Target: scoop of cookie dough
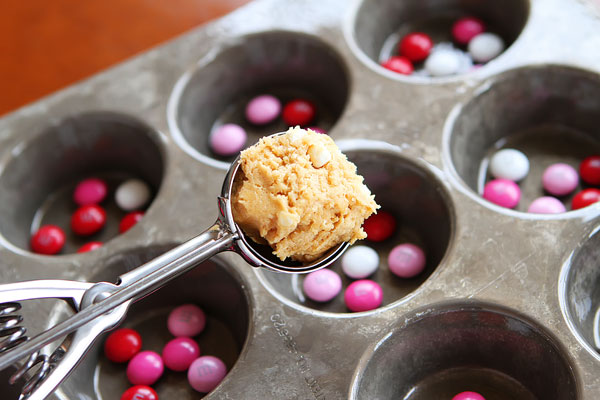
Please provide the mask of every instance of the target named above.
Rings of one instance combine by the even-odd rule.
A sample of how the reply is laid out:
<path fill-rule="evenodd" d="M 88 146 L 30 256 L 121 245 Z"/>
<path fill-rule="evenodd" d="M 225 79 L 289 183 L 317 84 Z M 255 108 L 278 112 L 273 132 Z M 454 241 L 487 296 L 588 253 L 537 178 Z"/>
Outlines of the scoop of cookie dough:
<path fill-rule="evenodd" d="M 240 156 L 241 177 L 233 187 L 232 206 L 234 219 L 247 235 L 259 243 L 268 243 L 273 249 L 276 256 L 283 261 L 288 257 L 303 262 L 315 260 L 331 248 L 343 242 L 353 243 L 366 237 L 361 224 L 379 207 L 370 191 L 363 182 L 363 178 L 356 173 L 356 166 L 347 160 L 329 136 L 297 128 L 291 128 L 284 134 L 262 138 L 258 143 L 242 152 Z"/>

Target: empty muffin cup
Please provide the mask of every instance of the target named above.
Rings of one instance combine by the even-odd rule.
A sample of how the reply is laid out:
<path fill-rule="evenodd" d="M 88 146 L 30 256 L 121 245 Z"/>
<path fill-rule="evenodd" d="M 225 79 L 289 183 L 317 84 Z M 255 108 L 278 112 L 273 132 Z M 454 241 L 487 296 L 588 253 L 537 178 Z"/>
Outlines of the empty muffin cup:
<path fill-rule="evenodd" d="M 559 293 L 562 311 L 572 332 L 587 351 L 596 359 L 600 361 L 600 273 L 597 262 L 600 255 L 600 235 L 597 228 L 592 235 L 575 249 L 563 267 L 559 282 Z"/>
<path fill-rule="evenodd" d="M 534 323 L 515 313 L 492 305 L 473 303 L 449 303 L 430 306 L 412 313 L 368 349 L 363 356 L 355 373 L 349 399 L 397 399 L 414 400 L 451 399 L 460 392 L 470 391 L 479 393 L 487 400 L 532 400 L 537 399 L 560 400 L 574 400 L 578 398 L 578 386 L 567 353 L 550 334 Z"/>

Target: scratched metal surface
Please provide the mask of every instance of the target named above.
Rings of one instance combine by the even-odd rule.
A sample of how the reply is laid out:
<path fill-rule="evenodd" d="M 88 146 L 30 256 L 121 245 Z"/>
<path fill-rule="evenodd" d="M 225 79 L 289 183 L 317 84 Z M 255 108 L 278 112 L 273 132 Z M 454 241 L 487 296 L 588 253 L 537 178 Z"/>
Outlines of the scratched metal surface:
<path fill-rule="evenodd" d="M 534 161 L 530 177 L 539 177 L 544 165 L 561 159 L 574 163 L 587 153 L 600 151 L 597 127 L 600 117 L 600 22 L 594 2 L 568 0 L 494 1 L 375 1 L 311 0 L 285 1 L 257 1 L 215 22 L 0 119 L 0 281 L 5 282 L 39 279 L 112 280 L 122 272 L 197 234 L 216 219 L 216 199 L 229 161 L 213 158 L 206 148 L 206 138 L 214 121 L 235 119 L 229 106 L 267 87 L 293 97 L 289 82 L 323 102 L 322 122 L 332 129 L 328 132 L 357 164 L 382 205 L 399 216 L 398 240 L 415 240 L 427 247 L 429 260 L 424 276 L 406 283 L 391 277 L 383 264 L 376 278 L 385 289 L 384 306 L 371 312 L 347 313 L 340 298 L 329 305 L 315 305 L 301 297 L 301 278 L 254 270 L 233 254 L 221 254 L 133 307 L 125 324 L 146 332 L 147 346 L 158 349 L 168 336 L 164 331 L 151 336 L 171 305 L 197 301 L 211 314 L 212 339 L 200 344 L 219 353 L 231 368 L 225 380 L 206 399 L 421 399 L 446 397 L 456 382 L 482 382 L 491 390 L 488 399 L 596 399 L 600 397 L 600 357 L 593 347 L 593 318 L 600 301 L 598 227 L 600 204 L 552 217 L 523 213 L 527 203 L 542 193 L 536 183 L 523 182 L 523 208 L 506 211 L 479 198 L 482 163 L 494 147 L 509 143 L 525 148 Z M 157 193 L 143 221 L 91 253 L 45 257 L 27 251 L 28 227 L 39 204 L 59 186 L 76 178 L 70 171 L 89 172 L 112 163 L 153 183 Z M 405 21 L 444 14 L 481 13 L 514 41 L 500 57 L 470 74 L 441 79 L 400 77 L 379 68 L 374 61 L 384 40 Z M 98 345 L 53 396 L 58 399 L 115 399 L 127 386 L 123 369 L 104 362 Z M 65 306 L 44 302 L 25 309 L 25 322 L 34 332 L 69 314 Z M 184 375 L 171 374 L 156 385 L 161 398 L 189 399 L 202 397 L 188 388 Z M 77 129 L 87 131 L 90 141 L 82 140 Z M 6 383 L 0 382 L 1 393 L 11 393 Z M 377 247 L 383 258 L 390 247 Z M 251 132 L 254 141 L 262 132 Z"/>

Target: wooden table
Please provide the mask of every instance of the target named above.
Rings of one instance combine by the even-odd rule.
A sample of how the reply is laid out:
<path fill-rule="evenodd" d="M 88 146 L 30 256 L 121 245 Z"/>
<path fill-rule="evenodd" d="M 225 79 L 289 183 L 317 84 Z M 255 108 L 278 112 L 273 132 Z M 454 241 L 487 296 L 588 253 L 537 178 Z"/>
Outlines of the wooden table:
<path fill-rule="evenodd" d="M 5 1 L 0 11 L 0 116 L 74 82 L 84 78 L 212 19 L 219 17 L 246 3 L 251 0 L 64 0 L 29 0 L 25 1 Z"/>

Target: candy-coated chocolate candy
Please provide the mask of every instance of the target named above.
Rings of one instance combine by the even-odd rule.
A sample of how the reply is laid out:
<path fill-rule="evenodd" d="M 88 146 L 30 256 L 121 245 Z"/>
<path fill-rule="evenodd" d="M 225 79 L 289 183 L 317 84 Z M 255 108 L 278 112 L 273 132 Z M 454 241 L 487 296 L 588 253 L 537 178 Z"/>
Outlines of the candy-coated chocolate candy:
<path fill-rule="evenodd" d="M 420 274 L 425 269 L 426 261 L 425 255 L 422 249 L 414 244 L 405 243 L 396 246 L 393 248 L 388 257 L 388 267 L 393 274 L 402 278 L 411 278 Z"/>
<path fill-rule="evenodd" d="M 518 150 L 514 149 L 510 149 L 503 149 L 495 153 L 490 160 L 490 173 L 496 178 L 506 179 L 517 182 L 525 178 L 528 174 L 530 165 L 528 159 L 525 154 Z"/>
<path fill-rule="evenodd" d="M 150 387 L 145 385 L 135 385 L 126 390 L 122 395 L 120 400 L 158 400 L 158 396 L 156 392 Z"/>
<path fill-rule="evenodd" d="M 456 50 L 443 48 L 436 50 L 435 46 L 430 55 L 427 58 L 424 65 L 425 69 L 430 75 L 435 77 L 453 75 L 459 72 L 461 65 L 461 60 Z"/>
<path fill-rule="evenodd" d="M 324 134 L 328 133 L 327 132 L 326 130 L 317 126 L 312 126 L 305 129 L 311 130 L 317 133 Z"/>
<path fill-rule="evenodd" d="M 373 274 L 377 269 L 379 265 L 379 255 L 375 250 L 367 246 L 360 245 L 356 245 L 349 248 L 342 257 L 341 262 L 343 272 L 349 277 L 353 279 L 360 279 L 365 278 Z"/>
<path fill-rule="evenodd" d="M 121 220 L 119 226 L 119 233 L 123 233 L 127 231 L 136 224 L 143 218 L 144 214 L 144 212 L 139 211 L 135 211 L 125 215 Z"/>
<path fill-rule="evenodd" d="M 375 214 L 371 215 L 363 224 L 363 228 L 367 235 L 367 239 L 371 241 L 378 242 L 382 241 L 390 237 L 394 234 L 396 227 L 396 221 L 393 215 L 388 212 L 380 210 Z"/>
<path fill-rule="evenodd" d="M 499 55 L 504 50 L 505 46 L 504 41 L 496 34 L 484 32 L 472 38 L 468 45 L 468 50 L 474 61 L 482 63 L 488 62 Z"/>
<path fill-rule="evenodd" d="M 551 194 L 558 196 L 562 196 L 570 193 L 575 190 L 579 182 L 579 178 L 576 169 L 569 165 L 564 163 L 557 163 L 549 166 L 543 173 L 542 180 L 544 189 Z"/>
<path fill-rule="evenodd" d="M 241 126 L 229 123 L 221 126 L 216 129 L 210 134 L 209 141 L 212 151 L 217 154 L 223 156 L 230 156 L 235 154 L 244 148 L 247 140 L 247 133 Z"/>
<path fill-rule="evenodd" d="M 480 19 L 473 17 L 464 17 L 459 19 L 453 24 L 452 29 L 452 35 L 455 42 L 459 44 L 464 45 L 468 44 L 472 38 L 485 31 L 485 24 Z"/>
<path fill-rule="evenodd" d="M 316 113 L 316 109 L 313 103 L 303 99 L 296 99 L 289 102 L 284 106 L 282 116 L 285 123 L 289 126 L 306 126 L 312 122 Z"/>
<path fill-rule="evenodd" d="M 86 236 L 96 233 L 104 227 L 106 220 L 106 213 L 103 208 L 94 204 L 79 207 L 73 214 L 71 218 L 71 228 L 77 235 Z"/>
<path fill-rule="evenodd" d="M 186 371 L 193 361 L 199 357 L 200 353 L 200 349 L 197 343 L 192 339 L 185 337 L 178 337 L 168 342 L 163 349 L 162 356 L 165 366 L 174 371 Z"/>
<path fill-rule="evenodd" d="M 201 308 L 192 304 L 187 304 L 174 308 L 169 315 L 168 320 L 168 328 L 171 334 L 177 337 L 192 337 L 202 332 L 206 323 L 206 316 Z"/>
<path fill-rule="evenodd" d="M 97 178 L 90 178 L 79 182 L 74 191 L 73 195 L 73 199 L 76 204 L 80 206 L 101 203 L 105 198 L 108 191 L 106 183 L 102 180 Z"/>
<path fill-rule="evenodd" d="M 584 182 L 590 185 L 600 185 L 600 155 L 594 155 L 586 158 L 582 161 L 579 167 L 579 170 L 581 178 Z"/>
<path fill-rule="evenodd" d="M 505 179 L 497 179 L 489 181 L 485 186 L 483 193 L 483 198 L 497 205 L 508 208 L 513 208 L 520 202 L 521 192 L 519 186 L 512 181 Z"/>
<path fill-rule="evenodd" d="M 399 46 L 399 54 L 406 57 L 413 62 L 421 61 L 427 58 L 433 46 L 433 42 L 429 36 L 423 33 L 417 32 L 408 34 L 401 39 Z"/>
<path fill-rule="evenodd" d="M 247 105 L 245 111 L 245 116 L 250 123 L 257 125 L 265 125 L 275 120 L 279 115 L 281 111 L 281 103 L 277 98 L 271 95 L 261 95 L 253 98 Z"/>
<path fill-rule="evenodd" d="M 572 209 L 574 210 L 586 207 L 596 202 L 600 201 L 600 190 L 595 188 L 589 188 L 583 190 L 579 192 L 573 197 L 572 202 Z"/>
<path fill-rule="evenodd" d="M 405 75 L 409 75 L 413 73 L 414 69 L 413 65 L 410 59 L 406 57 L 402 56 L 392 56 L 387 60 L 381 63 L 383 67 L 397 73 Z"/>
<path fill-rule="evenodd" d="M 218 358 L 213 356 L 202 356 L 193 361 L 188 370 L 188 380 L 193 389 L 199 392 L 207 393 L 213 390 L 223 379 L 226 375 L 227 371 L 225 364 Z"/>
<path fill-rule="evenodd" d="M 164 370 L 163 360 L 160 355 L 152 351 L 143 351 L 138 353 L 129 361 L 126 372 L 128 380 L 134 385 L 152 385 L 160 378 Z"/>
<path fill-rule="evenodd" d="M 345 302 L 348 309 L 355 312 L 366 311 L 375 309 L 379 307 L 383 300 L 383 291 L 380 285 L 373 281 L 364 279 L 356 281 L 349 285 L 346 289 L 344 297 Z"/>
<path fill-rule="evenodd" d="M 35 253 L 49 255 L 57 254 L 63 247 L 65 243 L 65 235 L 63 231 L 60 227 L 53 225 L 44 225 L 37 230 L 32 237 L 30 243 L 31 248 Z"/>
<path fill-rule="evenodd" d="M 326 269 L 321 269 L 307 274 L 303 282 L 303 290 L 307 297 L 314 301 L 321 302 L 326 302 L 331 300 L 340 293 L 342 286 L 342 282 L 340 276 L 332 270 Z"/>
<path fill-rule="evenodd" d="M 99 241 L 91 241 L 93 242 L 89 242 L 81 246 L 77 251 L 77 253 L 82 253 L 91 251 L 96 249 L 102 246 L 103 243 Z"/>
<path fill-rule="evenodd" d="M 142 339 L 138 332 L 132 329 L 126 328 L 122 328 L 114 331 L 109 335 L 104 344 L 104 352 L 107 358 L 112 361 L 118 363 L 123 363 L 132 359 L 132 357 L 140 351 L 142 346 Z"/>
<path fill-rule="evenodd" d="M 554 214 L 566 212 L 566 209 L 563 203 L 559 200 L 553 197 L 549 196 L 544 196 L 536 199 L 532 202 L 528 208 L 528 213 L 547 214 Z"/>
<path fill-rule="evenodd" d="M 150 187 L 143 181 L 139 179 L 129 179 L 119 185 L 115 193 L 115 200 L 118 206 L 125 211 L 132 211 L 143 207 L 150 199 L 151 192 L 150 191 Z"/>
<path fill-rule="evenodd" d="M 469 391 L 465 391 L 467 392 L 462 392 L 453 397 L 452 400 L 486 400 L 483 396 L 478 393 Z"/>

